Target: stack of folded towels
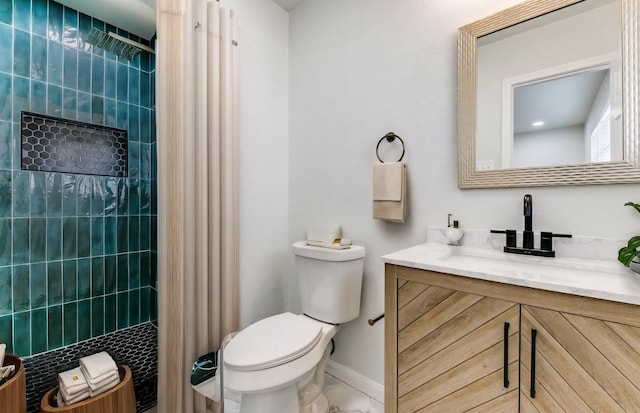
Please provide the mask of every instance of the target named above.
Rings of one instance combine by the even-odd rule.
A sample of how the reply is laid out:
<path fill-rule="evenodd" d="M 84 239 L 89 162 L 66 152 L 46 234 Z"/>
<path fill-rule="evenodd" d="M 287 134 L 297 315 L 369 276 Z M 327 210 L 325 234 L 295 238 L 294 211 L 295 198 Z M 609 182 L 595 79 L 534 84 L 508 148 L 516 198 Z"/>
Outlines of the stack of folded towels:
<path fill-rule="evenodd" d="M 107 352 L 101 352 L 93 355 L 81 358 L 79 367 L 59 374 L 59 391 L 57 396 L 58 406 L 60 407 L 81 401 L 101 394 L 115 387 L 120 381 L 118 369 L 116 364 Z"/>

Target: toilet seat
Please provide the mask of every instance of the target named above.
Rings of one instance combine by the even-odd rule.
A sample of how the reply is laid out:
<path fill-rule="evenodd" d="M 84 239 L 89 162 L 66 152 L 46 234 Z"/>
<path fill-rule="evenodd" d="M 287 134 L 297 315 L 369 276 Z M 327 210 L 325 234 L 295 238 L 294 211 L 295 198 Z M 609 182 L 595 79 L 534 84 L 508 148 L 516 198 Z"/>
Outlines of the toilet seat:
<path fill-rule="evenodd" d="M 224 362 L 226 366 L 237 371 L 254 371 L 268 369 L 288 363 L 303 356 L 311 351 L 318 343 L 322 336 L 322 323 L 316 321 L 307 317 L 288 313 L 283 313 L 259 321 L 249 326 L 236 335 L 225 347 Z"/>

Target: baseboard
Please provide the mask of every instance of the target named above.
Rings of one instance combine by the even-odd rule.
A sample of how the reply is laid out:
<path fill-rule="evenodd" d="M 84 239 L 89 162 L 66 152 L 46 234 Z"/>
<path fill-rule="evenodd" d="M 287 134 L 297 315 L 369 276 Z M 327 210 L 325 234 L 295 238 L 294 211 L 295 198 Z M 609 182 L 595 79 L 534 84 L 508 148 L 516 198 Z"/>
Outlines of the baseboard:
<path fill-rule="evenodd" d="M 342 381 L 352 387 L 381 403 L 384 403 L 384 386 L 366 377 L 361 374 L 338 363 L 332 360 L 329 360 L 326 369 L 326 373 Z"/>

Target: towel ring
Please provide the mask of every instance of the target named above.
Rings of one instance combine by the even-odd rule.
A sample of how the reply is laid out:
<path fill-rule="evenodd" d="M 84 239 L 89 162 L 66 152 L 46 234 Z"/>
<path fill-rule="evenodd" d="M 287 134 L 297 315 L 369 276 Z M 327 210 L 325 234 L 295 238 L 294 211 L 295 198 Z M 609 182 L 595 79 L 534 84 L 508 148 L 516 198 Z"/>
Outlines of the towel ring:
<path fill-rule="evenodd" d="M 397 162 L 399 162 L 403 159 L 405 152 L 405 147 L 404 142 L 399 136 L 392 132 L 389 132 L 380 139 L 377 144 L 376 149 L 376 155 L 378 159 L 381 163 L 385 162 L 380 158 L 379 153 L 379 149 L 380 145 L 385 138 L 388 142 L 392 142 L 396 139 L 398 139 L 402 145 L 402 153 L 400 157 Z"/>

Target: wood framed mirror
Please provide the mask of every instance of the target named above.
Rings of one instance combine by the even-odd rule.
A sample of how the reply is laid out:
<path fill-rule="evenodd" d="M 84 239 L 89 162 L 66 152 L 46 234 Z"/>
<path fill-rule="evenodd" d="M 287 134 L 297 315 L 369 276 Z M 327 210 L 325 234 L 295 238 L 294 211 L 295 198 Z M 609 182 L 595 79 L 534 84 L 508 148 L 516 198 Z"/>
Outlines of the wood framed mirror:
<path fill-rule="evenodd" d="M 640 32 L 637 23 L 640 19 L 640 0 L 530 0 L 460 28 L 458 34 L 458 163 L 460 188 L 485 188 L 640 183 Z M 590 103 L 585 106 L 591 114 L 590 120 L 570 121 L 583 123 L 572 129 L 582 129 L 583 148 L 542 147 L 542 161 L 522 160 L 515 148 L 523 147 L 524 137 L 530 138 L 536 135 L 518 125 L 523 122 L 514 113 L 521 96 L 539 90 L 565 90 L 557 82 L 565 78 L 586 79 L 593 78 L 598 86 L 587 94 L 585 86 L 564 92 L 564 96 L 585 95 Z M 485 44 L 508 43 L 523 45 L 523 36 L 547 38 L 546 43 L 495 52 L 505 60 L 487 67 L 518 66 L 506 63 L 530 60 L 534 65 L 526 68 L 516 67 L 510 72 L 496 74 L 491 96 L 484 93 L 486 67 L 479 68 L 479 60 L 485 62 Z M 619 43 L 604 53 L 601 47 L 588 56 L 573 53 L 578 47 L 570 46 L 570 50 L 561 50 L 565 38 L 583 39 L 583 43 L 598 43 L 604 38 L 602 16 L 593 16 L 594 12 L 609 6 L 608 12 L 615 30 L 611 38 L 617 38 Z M 598 157 L 596 124 L 610 135 L 610 154 Z M 499 150 L 493 154 L 485 150 L 484 135 L 497 139 Z M 568 153 L 585 152 L 576 158 L 549 159 L 564 150 Z M 584 35 L 576 27 L 593 32 L 599 41 L 584 42 Z M 542 37 L 538 31 L 546 26 L 565 30 L 564 34 L 552 31 Z M 605 88 L 607 103 L 594 104 Z M 548 113 L 558 113 L 570 103 L 564 103 Z M 551 134 L 547 141 L 559 142 L 560 138 Z M 493 123 L 494 130 L 477 129 Z M 486 108 L 493 110 L 487 122 Z M 534 154 L 530 146 L 523 153 Z"/>

